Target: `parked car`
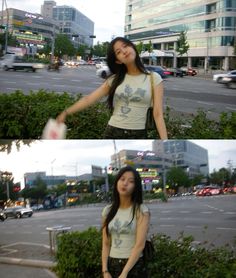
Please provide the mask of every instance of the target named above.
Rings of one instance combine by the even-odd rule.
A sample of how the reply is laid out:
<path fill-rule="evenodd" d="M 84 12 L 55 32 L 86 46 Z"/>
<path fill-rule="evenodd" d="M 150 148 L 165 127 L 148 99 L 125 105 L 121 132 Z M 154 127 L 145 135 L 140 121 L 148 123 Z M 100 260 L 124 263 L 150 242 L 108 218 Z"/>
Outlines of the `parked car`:
<path fill-rule="evenodd" d="M 219 83 L 224 84 L 227 88 L 236 89 L 236 75 L 230 75 L 226 77 L 224 77 L 222 78 Z"/>
<path fill-rule="evenodd" d="M 170 73 L 170 75 L 178 77 L 183 77 L 184 75 L 184 71 L 178 68 L 168 68 L 168 70 Z"/>
<path fill-rule="evenodd" d="M 10 217 L 19 218 L 23 218 L 21 217 L 26 216 L 31 217 L 33 214 L 33 210 L 30 208 L 26 208 L 21 206 L 18 206 L 14 207 L 9 207 L 5 209 L 4 208 L 4 213 L 6 217 L 6 218 Z"/>
<path fill-rule="evenodd" d="M 187 76 L 187 75 L 192 76 L 193 76 L 197 75 L 197 71 L 194 69 L 193 68 L 181 67 L 180 70 L 182 70 L 183 74 Z"/>
<path fill-rule="evenodd" d="M 223 194 L 223 190 L 221 188 L 212 186 L 206 186 L 208 187 L 204 187 L 204 188 L 197 191 L 196 192 L 196 196 L 209 196 Z"/>
<path fill-rule="evenodd" d="M 5 212 L 0 212 L 0 221 L 4 221 L 6 218 L 5 214 L 3 213 Z"/>
<path fill-rule="evenodd" d="M 44 206 L 41 204 L 37 204 L 39 205 L 36 204 L 32 206 L 31 205 L 31 209 L 34 211 L 39 211 L 44 209 Z"/>
<path fill-rule="evenodd" d="M 226 77 L 229 77 L 233 75 L 234 76 L 236 76 L 236 70 L 234 70 L 227 73 L 215 74 L 213 76 L 213 81 L 218 82 L 216 83 L 221 83 L 222 79 Z"/>
<path fill-rule="evenodd" d="M 229 186 L 231 187 L 227 187 L 223 189 L 223 191 L 225 194 L 228 193 L 236 193 L 236 186 Z"/>
<path fill-rule="evenodd" d="M 145 65 L 145 67 L 148 71 L 152 71 L 157 73 L 164 79 L 165 79 L 169 76 L 171 75 L 170 71 L 169 71 L 166 69 L 160 66 L 153 66 Z"/>
<path fill-rule="evenodd" d="M 97 69 L 96 74 L 98 76 L 104 79 L 111 75 L 111 73 L 109 67 L 106 65 L 102 66 L 101 68 Z"/>

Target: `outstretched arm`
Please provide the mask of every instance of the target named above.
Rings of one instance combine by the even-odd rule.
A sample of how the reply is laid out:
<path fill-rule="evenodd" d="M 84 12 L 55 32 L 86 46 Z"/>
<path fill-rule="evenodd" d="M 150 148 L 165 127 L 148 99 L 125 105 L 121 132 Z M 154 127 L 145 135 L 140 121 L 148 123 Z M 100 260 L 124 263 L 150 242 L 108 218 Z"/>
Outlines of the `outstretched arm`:
<path fill-rule="evenodd" d="M 65 121 L 67 115 L 69 115 L 83 110 L 87 108 L 97 102 L 103 97 L 108 95 L 110 87 L 109 86 L 107 81 L 105 81 L 102 85 L 90 94 L 82 98 L 69 107 L 60 114 L 58 115 L 57 120 L 60 123 Z"/>

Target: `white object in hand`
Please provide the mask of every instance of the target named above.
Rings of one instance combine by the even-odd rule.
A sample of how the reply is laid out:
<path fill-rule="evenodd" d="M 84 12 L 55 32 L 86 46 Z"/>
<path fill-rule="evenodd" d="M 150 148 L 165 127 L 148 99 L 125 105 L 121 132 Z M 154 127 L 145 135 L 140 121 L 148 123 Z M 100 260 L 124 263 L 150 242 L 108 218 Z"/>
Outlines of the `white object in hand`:
<path fill-rule="evenodd" d="M 66 137 L 66 125 L 63 123 L 59 123 L 54 119 L 49 119 L 47 123 L 44 128 L 42 136 L 42 139 L 54 139 L 52 140 L 59 139 L 65 139 Z"/>

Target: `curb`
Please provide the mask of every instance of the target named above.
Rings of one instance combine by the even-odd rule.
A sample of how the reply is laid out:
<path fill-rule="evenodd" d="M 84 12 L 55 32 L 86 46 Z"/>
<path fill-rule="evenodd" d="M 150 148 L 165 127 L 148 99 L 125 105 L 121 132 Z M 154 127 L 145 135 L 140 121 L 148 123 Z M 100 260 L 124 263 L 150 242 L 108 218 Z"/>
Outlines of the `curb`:
<path fill-rule="evenodd" d="M 57 264 L 56 262 L 40 260 L 34 260 L 26 259 L 16 258 L 0 257 L 0 263 L 9 264 L 19 265 L 24 266 L 34 267 L 43 268 L 52 268 L 56 266 Z"/>

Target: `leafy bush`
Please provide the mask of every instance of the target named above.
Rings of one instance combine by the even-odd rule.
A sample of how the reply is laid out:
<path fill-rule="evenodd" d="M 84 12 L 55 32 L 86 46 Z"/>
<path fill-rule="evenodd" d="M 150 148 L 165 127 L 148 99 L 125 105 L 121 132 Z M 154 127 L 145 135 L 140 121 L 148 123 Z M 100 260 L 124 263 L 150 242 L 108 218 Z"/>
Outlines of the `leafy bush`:
<path fill-rule="evenodd" d="M 193 238 L 181 235 L 177 240 L 173 240 L 169 237 L 164 235 L 154 235 L 153 240 L 155 250 L 154 259 L 148 266 L 150 278 L 219 278 L 223 277 L 228 278 L 236 278 L 236 255 L 233 251 L 229 251 L 226 247 L 218 248 L 209 250 L 201 246 L 193 249 Z M 56 269 L 57 274 L 61 278 L 96 278 L 101 277 L 101 232 L 91 228 L 83 232 L 74 232 L 62 235 L 59 239 L 58 251 L 56 255 L 58 262 Z"/>
<path fill-rule="evenodd" d="M 10 94 L 0 94 L 0 138 L 9 139 L 36 139 L 40 138 L 43 129 L 46 123 L 49 118 L 55 118 L 59 113 L 82 97 L 79 95 L 74 97 L 67 93 L 59 94 L 52 92 L 47 92 L 43 90 L 39 90 L 36 94 L 32 92 L 27 95 L 20 91 Z M 228 113 L 222 113 L 219 122 L 208 119 L 206 113 L 202 111 L 198 111 L 197 115 L 189 118 L 178 116 L 170 116 L 171 109 L 168 106 L 165 113 L 165 121 L 170 139 L 236 139 L 236 112 Z M 79 113 L 69 116 L 66 123 L 68 128 L 67 139 L 102 139 L 104 131 L 110 117 L 110 113 L 105 103 L 98 103 Z M 153 139 L 158 138 L 157 132 L 154 130 L 148 133 L 148 138 Z"/>
<path fill-rule="evenodd" d="M 64 234 L 59 237 L 58 242 L 58 250 L 56 256 L 58 262 L 56 270 L 60 278 L 96 278 L 100 277 L 101 271 L 101 233 L 94 228 L 90 228 L 86 231 L 82 232 L 73 232 L 68 234 Z"/>

